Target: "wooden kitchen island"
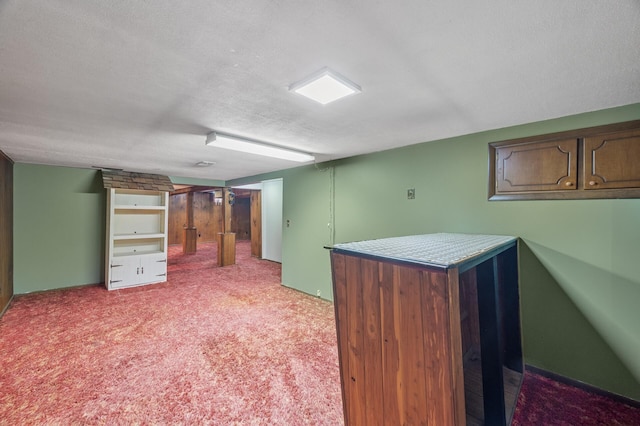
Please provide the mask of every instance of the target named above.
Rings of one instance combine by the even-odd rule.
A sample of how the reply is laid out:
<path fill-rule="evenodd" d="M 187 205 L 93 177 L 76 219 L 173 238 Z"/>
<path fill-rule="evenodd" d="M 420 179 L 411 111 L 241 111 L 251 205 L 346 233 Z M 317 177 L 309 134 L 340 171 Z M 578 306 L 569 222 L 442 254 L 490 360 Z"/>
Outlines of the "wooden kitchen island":
<path fill-rule="evenodd" d="M 346 425 L 501 425 L 510 424 L 523 376 L 519 304 L 517 238 L 506 236 L 463 234 L 429 234 L 338 244 L 330 247 L 336 320 L 345 421 Z"/>

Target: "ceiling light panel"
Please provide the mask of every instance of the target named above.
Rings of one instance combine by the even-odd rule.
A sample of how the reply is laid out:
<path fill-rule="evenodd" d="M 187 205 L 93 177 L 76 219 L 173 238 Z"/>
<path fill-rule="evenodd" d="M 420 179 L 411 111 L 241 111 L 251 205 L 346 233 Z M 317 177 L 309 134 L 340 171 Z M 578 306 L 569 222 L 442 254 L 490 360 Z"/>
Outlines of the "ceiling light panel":
<path fill-rule="evenodd" d="M 357 85 L 339 74 L 325 67 L 317 73 L 301 81 L 290 86 L 289 90 L 302 95 L 315 101 L 323 105 L 327 104 L 347 96 L 361 92 L 361 88 Z"/>
<path fill-rule="evenodd" d="M 315 160 L 314 156 L 310 154 L 278 147 L 260 142 L 254 141 L 231 135 L 214 132 L 207 134 L 206 145 L 227 149 L 253 154 L 265 156 L 298 162 L 307 162 Z"/>

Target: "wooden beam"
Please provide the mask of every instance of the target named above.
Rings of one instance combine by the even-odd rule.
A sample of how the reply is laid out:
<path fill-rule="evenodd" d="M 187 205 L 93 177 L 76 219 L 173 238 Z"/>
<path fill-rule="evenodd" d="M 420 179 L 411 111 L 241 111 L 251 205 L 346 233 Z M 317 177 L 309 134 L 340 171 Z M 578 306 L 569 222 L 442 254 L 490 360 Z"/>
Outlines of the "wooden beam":
<path fill-rule="evenodd" d="M 208 186 L 189 186 L 187 187 L 181 188 L 174 191 L 170 192 L 170 195 L 176 195 L 185 193 L 200 192 L 204 192 L 222 189 L 220 187 Z"/>
<path fill-rule="evenodd" d="M 188 194 L 187 192 L 186 212 L 187 218 L 187 228 L 193 228 L 194 226 L 194 204 L 193 206 L 194 199 L 193 192 L 189 192 Z"/>
<path fill-rule="evenodd" d="M 243 189 L 234 189 L 233 192 L 235 193 L 235 197 L 236 199 L 241 198 L 249 198 L 254 191 L 253 190 Z"/>
<path fill-rule="evenodd" d="M 251 193 L 250 204 L 251 236 L 251 255 L 260 258 L 262 257 L 262 234 L 261 211 L 261 190 L 252 190 Z"/>
<path fill-rule="evenodd" d="M 187 222 L 187 226 L 184 230 L 183 249 L 183 254 L 192 254 L 196 253 L 197 249 L 197 230 L 194 225 L 194 192 L 187 192 L 186 210 Z"/>

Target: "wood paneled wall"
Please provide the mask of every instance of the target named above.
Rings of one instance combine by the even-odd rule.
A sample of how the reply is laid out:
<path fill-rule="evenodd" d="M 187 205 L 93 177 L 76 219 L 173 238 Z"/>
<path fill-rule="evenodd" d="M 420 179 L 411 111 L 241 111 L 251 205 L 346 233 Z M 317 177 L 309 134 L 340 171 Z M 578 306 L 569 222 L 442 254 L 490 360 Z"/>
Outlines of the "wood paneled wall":
<path fill-rule="evenodd" d="M 209 192 L 196 192 L 194 195 L 194 225 L 197 229 L 198 237 L 198 241 L 205 242 L 215 242 L 217 233 L 222 232 L 223 227 L 222 220 L 222 205 L 215 205 L 214 199 L 214 194 Z M 184 228 L 187 224 L 186 207 L 187 194 L 170 195 L 168 228 L 169 238 L 168 244 L 182 244 Z"/>
<path fill-rule="evenodd" d="M 211 242 L 216 241 L 217 233 L 223 232 L 222 215 L 222 205 L 215 205 L 215 195 L 209 192 L 207 193 L 194 193 L 194 226 L 198 229 L 199 241 L 206 242 Z"/>
<path fill-rule="evenodd" d="M 170 195 L 169 200 L 168 236 L 168 245 L 182 244 L 184 228 L 187 222 L 186 209 L 186 194 L 178 194 L 176 195 Z"/>
<path fill-rule="evenodd" d="M 7 157 L 0 150 L 0 316 L 4 311 L 13 296 L 13 161 Z"/>
<path fill-rule="evenodd" d="M 256 252 L 252 249 L 252 255 L 261 257 L 261 251 L 257 247 L 261 248 L 260 227 L 261 206 L 260 201 L 260 191 L 247 192 L 241 196 L 236 196 L 234 204 L 231 208 L 231 232 L 236 233 L 236 240 L 252 240 L 252 234 L 257 230 L 258 234 L 252 243 L 256 248 Z M 194 192 L 194 225 L 197 229 L 198 241 L 203 242 L 216 242 L 218 232 L 223 232 L 223 205 L 215 205 L 215 195 L 210 192 Z M 184 229 L 187 225 L 187 193 L 170 195 L 169 209 L 168 230 L 169 237 L 168 244 L 182 244 L 184 233 Z M 252 201 L 256 223 L 252 230 Z"/>
<path fill-rule="evenodd" d="M 231 232 L 236 233 L 236 240 L 247 240 L 251 239 L 251 206 L 249 197 L 244 197 L 240 198 L 236 197 L 232 210 Z"/>

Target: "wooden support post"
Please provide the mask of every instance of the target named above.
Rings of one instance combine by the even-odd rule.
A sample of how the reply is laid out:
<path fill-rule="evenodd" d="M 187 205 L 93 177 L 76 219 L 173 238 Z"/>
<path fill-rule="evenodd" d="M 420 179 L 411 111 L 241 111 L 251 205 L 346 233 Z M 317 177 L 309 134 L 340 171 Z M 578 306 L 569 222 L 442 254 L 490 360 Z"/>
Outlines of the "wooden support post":
<path fill-rule="evenodd" d="M 183 254 L 195 254 L 197 250 L 197 230 L 194 224 L 194 193 L 190 191 L 187 195 L 186 209 L 187 221 L 187 226 L 184 230 L 183 247 Z"/>
<path fill-rule="evenodd" d="M 223 232 L 217 235 L 218 248 L 217 259 L 218 266 L 225 266 L 235 264 L 235 233 L 231 232 L 231 228 L 232 206 L 230 202 L 230 188 L 225 188 L 223 191 Z"/>
<path fill-rule="evenodd" d="M 218 266 L 222 267 L 235 264 L 235 233 L 218 233 L 217 238 L 218 245 L 217 262 Z"/>
<path fill-rule="evenodd" d="M 223 219 L 224 217 L 223 226 L 223 233 L 231 232 L 232 207 L 229 194 L 231 192 L 230 188 L 225 188 L 223 191 Z"/>
<path fill-rule="evenodd" d="M 251 255 L 258 258 L 262 258 L 261 217 L 261 190 L 252 190 L 250 194 L 250 209 L 251 231 Z"/>

